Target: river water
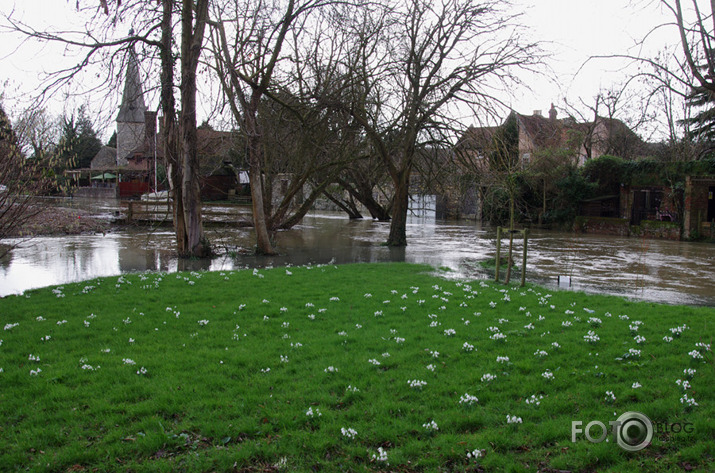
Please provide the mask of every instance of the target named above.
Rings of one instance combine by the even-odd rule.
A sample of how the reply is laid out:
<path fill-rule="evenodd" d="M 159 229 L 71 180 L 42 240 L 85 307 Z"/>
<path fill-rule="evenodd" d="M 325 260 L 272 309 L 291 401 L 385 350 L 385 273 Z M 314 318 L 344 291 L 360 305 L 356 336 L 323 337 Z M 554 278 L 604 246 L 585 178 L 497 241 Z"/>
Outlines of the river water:
<path fill-rule="evenodd" d="M 403 261 L 427 264 L 450 269 L 440 274 L 457 278 L 486 279 L 494 276 L 478 263 L 494 257 L 496 236 L 493 228 L 473 222 L 436 221 L 432 218 L 412 218 L 408 225 L 408 247 L 399 249 L 382 246 L 389 232 L 389 224 L 369 220 L 351 221 L 341 213 L 315 212 L 305 217 L 302 223 L 290 230 L 278 232 L 275 239 L 281 255 L 272 257 L 250 255 L 255 239 L 249 228 L 208 228 L 209 238 L 224 255 L 209 261 L 177 259 L 174 250 L 174 235 L 169 228 L 152 229 L 144 227 L 123 229 L 104 234 L 37 238 L 23 243 L 0 262 L 0 296 L 21 293 L 28 289 L 132 272 L 146 271 L 215 270 L 304 264 Z M 596 235 L 587 235 L 535 230 L 531 232 L 528 247 L 527 281 L 554 288 L 561 287 L 595 293 L 603 293 L 672 304 L 715 305 L 715 245 Z M 99 213 L 110 214 L 114 212 L 112 205 L 94 206 Z M 520 264 L 522 245 L 518 243 L 514 259 Z M 563 282 L 567 275 L 571 285 Z"/>

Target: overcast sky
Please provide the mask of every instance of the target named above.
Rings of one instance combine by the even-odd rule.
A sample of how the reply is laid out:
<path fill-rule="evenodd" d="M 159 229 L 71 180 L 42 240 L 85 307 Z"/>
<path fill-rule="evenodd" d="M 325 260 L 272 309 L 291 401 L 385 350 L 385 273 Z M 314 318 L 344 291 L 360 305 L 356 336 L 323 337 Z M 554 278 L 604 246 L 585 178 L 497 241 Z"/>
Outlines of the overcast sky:
<path fill-rule="evenodd" d="M 563 105 L 564 99 L 577 104 L 579 97 L 587 102 L 595 96 L 599 90 L 624 81 L 629 70 L 623 70 L 624 63 L 616 60 L 604 60 L 592 61 L 582 68 L 585 61 L 591 56 L 635 52 L 636 42 L 655 26 L 671 20 L 667 13 L 657 7 L 657 1 L 639 0 L 513 0 L 523 14 L 522 20 L 530 29 L 532 38 L 544 41 L 544 49 L 552 54 L 549 64 L 559 83 L 542 75 L 524 78 L 531 88 L 512 91 L 514 98 L 505 98 L 513 109 L 526 114 L 539 109 L 546 115 L 552 101 L 558 107 Z M 4 106 L 11 113 L 16 113 L 22 106 L 22 101 L 38 90 L 41 75 L 66 61 L 61 48 L 26 44 L 17 51 L 18 38 L 0 31 L 0 83 L 5 89 Z M 15 8 L 15 16 L 23 19 L 39 29 L 47 27 L 59 28 L 75 21 L 74 0 L 0 0 L 0 12 L 6 14 Z M 677 31 L 665 29 L 649 41 L 650 52 L 654 52 L 664 44 L 678 44 Z M 110 117 L 115 114 L 106 112 L 97 126 L 103 136 L 109 137 L 114 127 Z M 58 95 L 47 104 L 54 113 L 62 113 L 66 100 Z M 99 103 L 96 98 L 86 97 L 91 105 Z M 154 108 L 157 104 L 150 99 L 148 105 Z"/>

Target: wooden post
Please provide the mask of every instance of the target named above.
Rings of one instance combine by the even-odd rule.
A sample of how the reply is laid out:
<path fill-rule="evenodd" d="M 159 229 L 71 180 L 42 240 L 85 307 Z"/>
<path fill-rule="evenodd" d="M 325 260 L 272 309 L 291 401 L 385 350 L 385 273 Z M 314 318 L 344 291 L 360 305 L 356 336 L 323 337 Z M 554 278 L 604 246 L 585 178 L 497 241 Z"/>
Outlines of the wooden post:
<path fill-rule="evenodd" d="M 527 260 L 527 255 L 528 233 L 528 229 L 523 229 L 523 254 L 521 274 L 521 287 L 525 287 L 525 280 Z"/>
<path fill-rule="evenodd" d="M 129 201 L 128 203 L 127 220 L 128 223 L 131 223 L 133 219 L 133 201 Z"/>
<path fill-rule="evenodd" d="M 495 282 L 499 282 L 500 260 L 501 233 L 501 228 L 499 225 L 497 228 L 496 255 L 495 262 L 496 265 L 495 274 Z"/>

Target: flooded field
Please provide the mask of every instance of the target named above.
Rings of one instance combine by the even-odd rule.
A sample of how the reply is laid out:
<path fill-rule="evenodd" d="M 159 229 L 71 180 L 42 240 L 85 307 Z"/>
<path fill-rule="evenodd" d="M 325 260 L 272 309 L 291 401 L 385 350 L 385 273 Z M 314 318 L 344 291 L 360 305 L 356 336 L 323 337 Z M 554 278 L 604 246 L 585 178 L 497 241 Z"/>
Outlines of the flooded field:
<path fill-rule="evenodd" d="M 494 257 L 496 236 L 494 229 L 471 222 L 436 221 L 432 219 L 411 219 L 408 226 L 408 247 L 399 249 L 382 246 L 389 231 L 389 224 L 369 220 L 351 221 L 340 213 L 316 212 L 306 216 L 301 225 L 276 233 L 275 240 L 281 254 L 274 257 L 260 257 L 250 254 L 255 240 L 251 228 L 209 228 L 207 235 L 222 255 L 210 261 L 177 259 L 174 250 L 174 236 L 170 228 L 126 228 L 103 235 L 40 237 L 23 243 L 0 262 L 0 295 L 20 293 L 27 289 L 137 271 L 228 270 L 239 268 L 328 263 L 403 261 L 428 264 L 449 269 L 448 277 L 483 279 L 494 277 L 478 263 Z M 715 245 L 540 231 L 533 231 L 530 236 L 527 281 L 556 288 L 558 276 L 568 276 L 570 289 L 620 295 L 633 298 L 676 304 L 715 305 Z M 116 210 L 109 204 L 96 207 L 101 215 L 112 216 Z M 520 245 L 515 259 L 520 262 Z"/>

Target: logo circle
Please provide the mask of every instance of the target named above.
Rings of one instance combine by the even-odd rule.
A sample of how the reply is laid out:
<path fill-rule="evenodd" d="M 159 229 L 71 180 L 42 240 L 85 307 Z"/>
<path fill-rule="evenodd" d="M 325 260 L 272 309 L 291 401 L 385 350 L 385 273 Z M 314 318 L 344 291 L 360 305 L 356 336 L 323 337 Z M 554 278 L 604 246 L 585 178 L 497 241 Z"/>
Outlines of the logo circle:
<path fill-rule="evenodd" d="M 634 411 L 630 411 L 623 414 L 617 419 L 616 438 L 618 444 L 623 450 L 634 452 L 642 450 L 650 444 L 653 436 L 653 426 L 651 421 L 645 414 Z"/>

